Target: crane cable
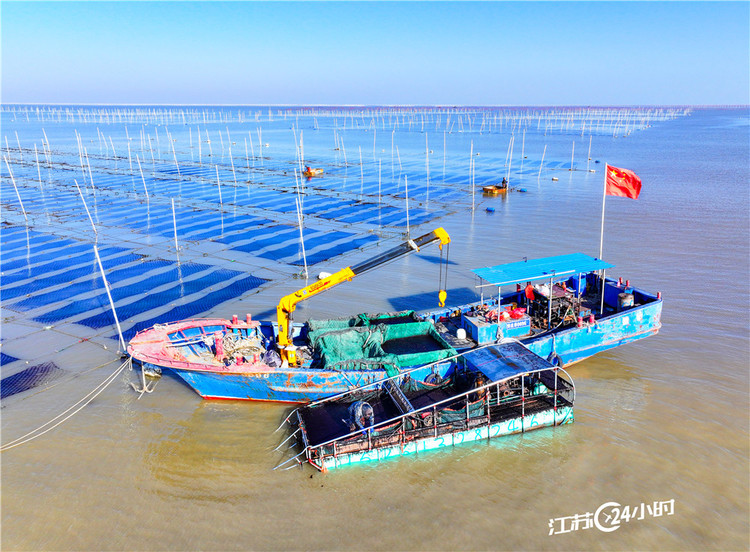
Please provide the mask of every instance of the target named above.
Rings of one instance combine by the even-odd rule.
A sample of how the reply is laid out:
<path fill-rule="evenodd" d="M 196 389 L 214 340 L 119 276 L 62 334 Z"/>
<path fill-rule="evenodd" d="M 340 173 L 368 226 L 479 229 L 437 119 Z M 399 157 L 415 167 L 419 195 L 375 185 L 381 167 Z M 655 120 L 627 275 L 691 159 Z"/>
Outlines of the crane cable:
<path fill-rule="evenodd" d="M 447 290 L 448 263 L 450 242 L 445 247 L 445 259 L 443 259 L 443 247 L 440 247 L 439 281 L 439 306 L 444 308 L 447 295 L 446 288 Z M 444 267 L 445 274 L 443 277 L 443 268 Z"/>

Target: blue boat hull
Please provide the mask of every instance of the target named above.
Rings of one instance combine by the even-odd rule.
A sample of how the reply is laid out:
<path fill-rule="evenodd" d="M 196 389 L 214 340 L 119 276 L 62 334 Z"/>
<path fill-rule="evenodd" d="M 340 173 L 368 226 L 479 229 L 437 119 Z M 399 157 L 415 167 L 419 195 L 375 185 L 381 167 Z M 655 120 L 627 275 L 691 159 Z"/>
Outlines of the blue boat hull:
<path fill-rule="evenodd" d="M 564 367 L 590 357 L 598 353 L 656 334 L 661 327 L 661 318 L 662 300 L 651 303 L 631 309 L 623 313 L 600 320 L 594 325 L 581 328 L 569 328 L 556 333 L 544 335 L 524 341 L 528 348 L 540 356 L 548 358 L 555 352 L 559 357 Z"/>
<path fill-rule="evenodd" d="M 170 368 L 201 396 L 208 399 L 256 400 L 298 403 L 309 402 L 371 383 L 387 377 L 385 371 L 355 371 L 343 372 L 298 368 L 290 368 L 254 373 L 217 372 Z M 545 358 L 554 358 L 553 353 L 560 357 L 558 361 L 565 367 L 601 352 L 656 334 L 661 326 L 662 300 L 654 298 L 652 302 L 600 319 L 594 324 L 568 328 L 552 333 L 545 333 L 522 340 L 531 351 Z M 452 368 L 451 362 L 443 362 L 434 369 L 444 377 Z M 432 367 L 413 373 L 412 377 L 422 379 L 434 372 Z"/>

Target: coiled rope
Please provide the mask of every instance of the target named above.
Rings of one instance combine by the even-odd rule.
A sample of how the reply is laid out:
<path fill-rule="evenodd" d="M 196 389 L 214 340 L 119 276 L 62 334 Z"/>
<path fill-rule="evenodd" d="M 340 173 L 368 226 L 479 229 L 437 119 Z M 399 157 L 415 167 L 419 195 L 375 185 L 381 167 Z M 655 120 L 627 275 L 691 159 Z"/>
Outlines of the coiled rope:
<path fill-rule="evenodd" d="M 91 402 L 123 372 L 127 368 L 132 366 L 132 358 L 128 358 L 120 367 L 111 374 L 101 383 L 79 401 L 57 416 L 41 426 L 22 436 L 10 442 L 0 446 L 0 453 L 26 443 L 50 431 L 65 422 L 81 410 Z"/>

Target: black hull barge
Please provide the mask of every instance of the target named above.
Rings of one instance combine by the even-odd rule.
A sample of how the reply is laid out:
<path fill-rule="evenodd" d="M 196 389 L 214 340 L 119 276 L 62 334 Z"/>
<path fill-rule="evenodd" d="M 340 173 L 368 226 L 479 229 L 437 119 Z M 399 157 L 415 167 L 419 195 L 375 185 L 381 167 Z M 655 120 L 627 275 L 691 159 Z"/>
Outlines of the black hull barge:
<path fill-rule="evenodd" d="M 408 372 L 300 407 L 288 416 L 282 426 L 289 424 L 292 432 L 286 443 L 294 438 L 298 453 L 282 461 L 275 469 L 293 467 L 306 461 L 321 471 L 419 453 L 572 422 L 575 388 L 571 378 L 564 370 L 532 352 L 518 341 L 514 341 L 482 347 L 458 355 L 452 359 L 452 369 L 443 380 L 438 374 L 424 382 L 410 378 Z"/>

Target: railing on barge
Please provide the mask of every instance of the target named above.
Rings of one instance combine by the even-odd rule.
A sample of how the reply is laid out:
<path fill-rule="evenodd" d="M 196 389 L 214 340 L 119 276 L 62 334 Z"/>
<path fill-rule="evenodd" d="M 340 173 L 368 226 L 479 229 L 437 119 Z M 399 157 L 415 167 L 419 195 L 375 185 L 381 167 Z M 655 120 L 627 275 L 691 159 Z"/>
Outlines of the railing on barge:
<path fill-rule="evenodd" d="M 323 403 L 344 402 L 347 397 L 363 390 L 381 388 L 385 382 L 399 379 L 423 366 L 332 397 L 325 398 L 295 410 L 281 423 L 280 430 L 287 422 L 297 428 L 279 447 L 298 434 L 303 448 L 301 452 L 277 465 L 274 469 L 295 467 L 292 462 L 302 465 L 301 457 L 318 469 L 325 470 L 325 459 L 358 452 L 365 452 L 397 446 L 404 454 L 404 448 L 423 439 L 434 438 L 474 430 L 479 434 L 486 429 L 486 437 L 482 433 L 481 439 L 489 439 L 501 434 L 491 435 L 489 429 L 493 424 L 511 421 L 505 434 L 526 432 L 540 425 L 533 420 L 535 414 L 552 410 L 552 422 L 543 425 L 558 425 L 571 421 L 570 410 L 575 400 L 575 386 L 569 374 L 562 368 L 550 364 L 545 368 L 520 372 L 501 380 L 493 381 L 377 423 L 318 443 L 311 442 L 301 411 L 320 407 Z M 451 419 L 440 421 L 442 413 L 450 413 Z M 454 360 L 472 352 L 467 351 L 455 356 Z M 527 415 L 533 418 L 526 424 Z"/>

